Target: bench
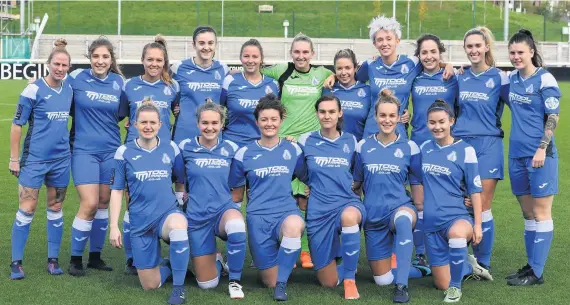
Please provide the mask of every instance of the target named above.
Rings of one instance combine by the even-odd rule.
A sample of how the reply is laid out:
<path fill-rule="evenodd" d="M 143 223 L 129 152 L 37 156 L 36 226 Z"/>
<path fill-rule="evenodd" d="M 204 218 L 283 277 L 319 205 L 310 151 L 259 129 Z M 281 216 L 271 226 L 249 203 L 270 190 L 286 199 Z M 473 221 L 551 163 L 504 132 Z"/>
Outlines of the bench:
<path fill-rule="evenodd" d="M 258 8 L 258 13 L 273 13 L 273 5 L 259 5 Z"/>

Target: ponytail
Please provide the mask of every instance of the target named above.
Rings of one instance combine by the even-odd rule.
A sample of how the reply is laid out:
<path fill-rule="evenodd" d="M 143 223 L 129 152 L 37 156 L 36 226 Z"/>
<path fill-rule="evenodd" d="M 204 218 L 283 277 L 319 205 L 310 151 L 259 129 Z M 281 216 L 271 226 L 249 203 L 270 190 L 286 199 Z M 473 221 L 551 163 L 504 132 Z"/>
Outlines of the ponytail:
<path fill-rule="evenodd" d="M 494 37 L 492 33 L 488 28 L 483 26 L 480 26 L 467 31 L 464 37 L 464 44 L 467 37 L 473 35 L 481 35 L 489 48 L 489 49 L 485 54 L 485 63 L 489 66 L 494 67 L 495 65 L 494 50 L 493 52 L 494 46 Z"/>
<path fill-rule="evenodd" d="M 538 50 L 534 39 L 532 34 L 529 30 L 521 29 L 511 37 L 509 41 L 508 46 L 512 45 L 514 43 L 526 43 L 530 49 L 534 51 L 534 54 L 532 58 L 532 64 L 536 67 L 543 67 L 544 64 L 542 56 Z"/>

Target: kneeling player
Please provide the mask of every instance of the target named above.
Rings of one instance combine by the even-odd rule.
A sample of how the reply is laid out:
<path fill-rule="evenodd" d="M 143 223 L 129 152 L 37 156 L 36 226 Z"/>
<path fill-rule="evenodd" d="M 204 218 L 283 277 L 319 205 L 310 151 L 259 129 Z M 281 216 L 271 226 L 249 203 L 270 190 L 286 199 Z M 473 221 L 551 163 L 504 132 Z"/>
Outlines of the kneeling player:
<path fill-rule="evenodd" d="M 185 302 L 184 284 L 189 258 L 189 245 L 187 229 L 187 221 L 183 213 L 179 210 L 176 198 L 172 190 L 172 177 L 179 177 L 184 174 L 182 160 L 178 147 L 166 138 L 164 142 L 156 136 L 161 126 L 159 110 L 149 101 L 145 101 L 137 111 L 135 125 L 140 133 L 137 138 L 119 147 L 115 155 L 116 164 L 114 170 L 112 185 L 110 218 L 111 222 L 110 237 L 111 244 L 118 248 L 122 247 L 121 233 L 118 223 L 124 189 L 129 189 L 130 199 L 128 209 L 130 214 L 131 238 L 134 266 L 136 267 L 141 284 L 145 290 L 159 288 L 171 275 L 173 280 L 173 292 L 167 303 L 172 304 L 181 304 Z M 160 239 L 170 244 L 170 260 L 161 260 Z"/>

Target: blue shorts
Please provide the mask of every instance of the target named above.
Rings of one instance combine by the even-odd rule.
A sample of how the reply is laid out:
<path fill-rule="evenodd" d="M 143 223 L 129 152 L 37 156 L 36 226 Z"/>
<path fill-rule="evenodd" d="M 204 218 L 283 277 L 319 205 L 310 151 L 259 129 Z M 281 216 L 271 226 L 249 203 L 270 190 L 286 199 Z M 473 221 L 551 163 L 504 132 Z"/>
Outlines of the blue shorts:
<path fill-rule="evenodd" d="M 287 212 L 277 216 L 271 215 L 247 215 L 248 237 L 249 248 L 256 266 L 258 269 L 262 270 L 271 268 L 277 265 L 277 258 L 280 245 L 280 236 L 282 223 L 289 215 L 296 215 L 302 217 L 298 209 L 295 211 Z"/>
<path fill-rule="evenodd" d="M 533 157 L 513 158 L 509 158 L 509 172 L 512 192 L 515 196 L 530 195 L 537 198 L 558 194 L 558 157 L 550 157 L 546 156 L 543 167 L 537 168 L 532 168 L 532 161 Z"/>
<path fill-rule="evenodd" d="M 341 250 L 340 235 L 342 227 L 341 222 L 341 215 L 345 208 L 353 206 L 358 209 L 362 216 L 362 220 L 361 225 L 365 225 L 366 215 L 366 211 L 364 205 L 359 202 L 352 202 L 320 218 L 307 221 L 306 226 L 309 246 L 312 260 L 314 264 L 314 269 L 318 270 L 323 268 L 330 264 L 332 260 L 339 256 Z"/>
<path fill-rule="evenodd" d="M 475 150 L 478 161 L 479 174 L 481 179 L 495 179 L 504 180 L 504 151 L 503 138 L 491 136 L 482 136 L 480 137 L 462 137 L 461 139 L 474 148 Z"/>
<path fill-rule="evenodd" d="M 390 258 L 393 252 L 394 226 L 394 218 L 399 209 L 406 206 L 416 212 L 416 208 L 411 204 L 405 204 L 392 211 L 388 217 L 384 217 L 383 220 L 377 223 L 371 223 L 369 220 L 364 227 L 367 257 L 369 261 L 375 261 Z"/>
<path fill-rule="evenodd" d="M 104 184 L 111 185 L 111 180 L 112 170 L 115 166 L 115 162 L 114 158 L 115 152 L 105 152 L 107 153 L 89 154 L 73 154 L 71 160 L 72 175 L 75 186 L 87 184 Z"/>
<path fill-rule="evenodd" d="M 220 236 L 219 227 L 222 217 L 227 210 L 234 209 L 240 212 L 239 206 L 234 203 L 229 203 L 222 207 L 216 215 L 212 215 L 209 221 L 199 224 L 193 223 L 192 220 L 188 219 L 189 226 L 188 231 L 189 239 L 190 241 L 191 257 L 195 257 L 213 254 L 217 252 L 216 243 L 216 236 L 221 238 Z"/>
<path fill-rule="evenodd" d="M 49 187 L 63 188 L 68 186 L 70 177 L 70 157 L 62 159 L 43 163 L 27 163 L 20 169 L 20 173 L 18 178 L 19 184 L 25 187 L 36 189 L 40 189 L 43 183 Z"/>
<path fill-rule="evenodd" d="M 156 226 L 152 227 L 139 236 L 131 236 L 131 241 L 133 257 L 133 264 L 138 269 L 150 269 L 154 268 L 160 264 L 162 260 L 161 252 L 160 239 L 162 239 L 162 229 L 165 222 L 169 215 L 176 213 L 184 214 L 177 209 L 172 209 L 172 210 L 164 214 Z"/>
<path fill-rule="evenodd" d="M 470 222 L 473 227 L 473 219 L 468 216 L 461 216 L 447 223 L 449 224 L 444 228 L 438 231 L 434 232 L 426 232 L 426 250 L 432 267 L 437 267 L 444 266 L 449 264 L 449 239 L 448 235 L 449 231 L 455 222 L 459 220 L 464 219 Z"/>

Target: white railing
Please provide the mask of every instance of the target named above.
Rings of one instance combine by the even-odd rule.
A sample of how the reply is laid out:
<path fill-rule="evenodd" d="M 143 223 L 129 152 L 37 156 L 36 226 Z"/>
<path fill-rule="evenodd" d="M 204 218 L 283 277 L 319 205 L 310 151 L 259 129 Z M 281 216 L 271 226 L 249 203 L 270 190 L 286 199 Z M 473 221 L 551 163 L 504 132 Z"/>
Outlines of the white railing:
<path fill-rule="evenodd" d="M 315 55 L 312 64 L 331 64 L 335 53 L 340 49 L 347 48 L 354 50 L 359 61 L 367 59 L 378 55 L 377 51 L 369 39 L 334 39 L 318 38 L 314 40 Z M 41 61 L 47 58 L 52 49 L 54 41 L 59 38 L 67 39 L 68 44 L 67 48 L 71 55 L 73 63 L 87 63 L 85 56 L 89 45 L 98 35 L 43 35 L 39 40 L 39 45 L 36 60 Z M 145 44 L 153 41 L 153 36 L 106 36 L 114 44 L 119 62 L 123 64 L 134 63 L 140 63 L 141 52 Z M 270 64 L 290 61 L 289 50 L 292 38 L 257 38 L 264 48 L 265 62 Z M 538 45 L 547 66 L 570 67 L 570 43 L 554 42 L 545 42 Z M 239 54 L 242 44 L 251 37 L 225 37 L 219 39 L 216 54 L 216 58 L 228 64 L 239 64 Z M 166 39 L 170 58 L 172 62 L 191 57 L 195 54 L 192 44 L 192 37 L 168 36 Z M 444 54 L 444 60 L 455 65 L 468 64 L 461 41 L 443 41 L 447 50 Z M 508 57 L 507 46 L 505 42 L 496 42 L 495 53 L 497 65 L 502 67 L 511 66 Z M 399 52 L 410 55 L 414 53 L 415 47 L 414 41 L 402 40 L 399 47 Z"/>

